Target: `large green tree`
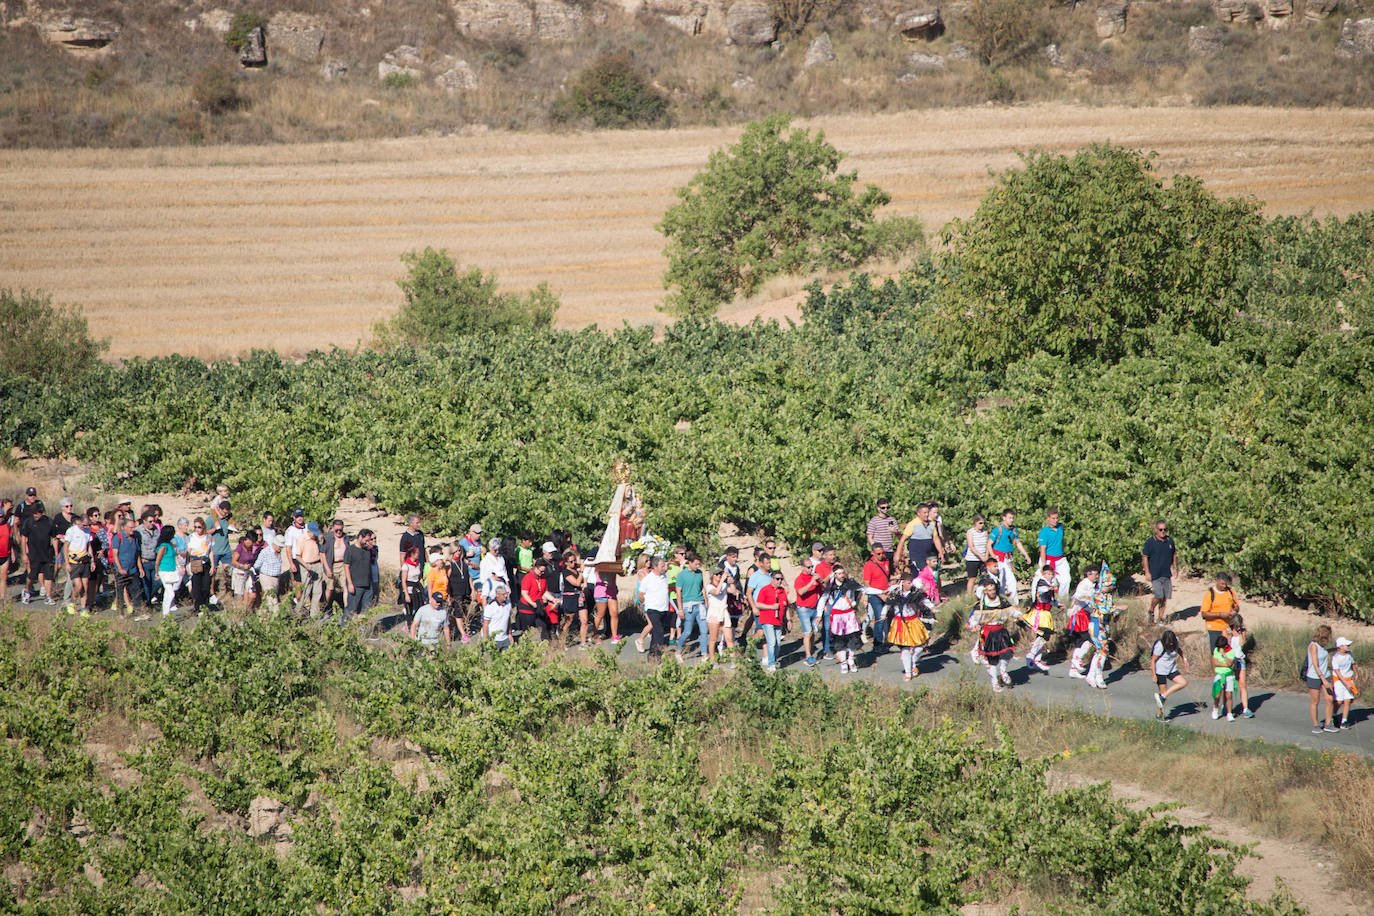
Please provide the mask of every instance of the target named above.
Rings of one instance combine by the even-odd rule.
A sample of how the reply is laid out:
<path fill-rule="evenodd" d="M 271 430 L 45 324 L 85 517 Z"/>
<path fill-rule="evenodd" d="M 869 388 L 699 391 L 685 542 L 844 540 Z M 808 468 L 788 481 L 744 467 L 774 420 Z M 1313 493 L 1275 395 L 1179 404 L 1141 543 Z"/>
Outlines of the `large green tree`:
<path fill-rule="evenodd" d="M 667 211 L 658 229 L 667 237 L 665 287 L 671 289 L 664 309 L 677 315 L 708 315 L 737 294 L 751 295 L 763 281 L 775 275 L 859 265 L 873 253 L 874 241 L 870 228 L 877 208 L 890 202 L 890 196 L 872 184 L 856 192 L 857 172 L 838 173 L 842 154 L 818 131 L 790 130 L 790 117 L 780 114 L 749 124 L 737 145 L 713 152 L 706 167 L 676 193 L 681 200 Z"/>
<path fill-rule="evenodd" d="M 9 373 L 49 381 L 61 374 L 89 367 L 109 346 L 109 338 L 96 339 L 91 337 L 87 321 L 80 307 L 54 305 L 50 295 L 40 290 L 14 290 L 0 288 L 0 376 Z"/>
<path fill-rule="evenodd" d="M 1257 250 L 1261 220 L 1254 200 L 1218 199 L 1196 177 L 1176 176 L 1166 183 L 1153 172 L 1149 154 L 1097 144 L 1070 157 L 1038 151 L 1023 156 L 1023 167 L 1004 171 L 968 221 L 952 221 L 943 234 L 950 251 L 943 261 L 947 280 L 940 293 L 938 310 L 943 334 L 981 365 L 1002 366 L 1038 351 L 1109 361 L 1148 351 L 1156 329 L 1187 330 L 1213 341 L 1220 339 L 1235 311 L 1227 295 L 1244 263 Z"/>

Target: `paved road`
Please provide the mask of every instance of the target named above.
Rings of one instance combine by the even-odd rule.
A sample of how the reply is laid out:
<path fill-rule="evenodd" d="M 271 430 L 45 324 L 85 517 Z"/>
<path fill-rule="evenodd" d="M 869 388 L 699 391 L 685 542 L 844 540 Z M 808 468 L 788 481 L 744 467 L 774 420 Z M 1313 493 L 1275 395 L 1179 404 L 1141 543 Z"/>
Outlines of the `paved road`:
<path fill-rule="evenodd" d="M 1166 700 L 1171 725 L 1210 734 L 1241 739 L 1261 738 L 1268 743 L 1287 743 L 1310 749 L 1339 749 L 1374 758 L 1374 708 L 1356 705 L 1351 714 L 1353 729 L 1332 733 L 1311 734 L 1308 695 L 1262 688 L 1249 691 L 1253 719 L 1210 719 L 1210 677 L 1189 677 L 1189 686 Z M 1108 690 L 1093 689 L 1080 679 L 1070 679 L 1067 661 L 1052 666 L 1048 674 L 1025 668 L 1018 657 L 1008 669 L 1014 684 L 1003 696 L 1031 699 L 1044 705 L 1125 718 L 1154 719 L 1154 678 L 1144 670 L 1128 666 L 1107 671 Z M 869 647 L 859 654 L 856 674 L 842 674 L 834 661 L 823 661 L 816 669 L 829 684 L 856 678 L 883 685 L 916 688 L 966 679 L 990 691 L 985 667 L 971 663 L 966 642 L 961 647 L 921 659 L 920 676 L 908 684 L 901 680 L 901 662 L 896 648 L 875 655 Z M 779 661 L 784 671 L 806 671 L 799 638 L 784 641 Z M 622 659 L 637 656 L 632 639 L 621 653 Z"/>

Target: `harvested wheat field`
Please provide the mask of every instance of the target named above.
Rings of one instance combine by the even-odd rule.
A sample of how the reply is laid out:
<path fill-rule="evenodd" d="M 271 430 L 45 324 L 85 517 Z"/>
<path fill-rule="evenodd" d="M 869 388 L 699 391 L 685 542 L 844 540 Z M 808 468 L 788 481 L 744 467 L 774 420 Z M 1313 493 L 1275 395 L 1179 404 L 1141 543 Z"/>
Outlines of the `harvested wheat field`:
<path fill-rule="evenodd" d="M 345 144 L 150 150 L 13 151 L 0 153 L 0 286 L 48 289 L 58 302 L 83 304 L 96 333 L 111 336 L 113 357 L 179 352 L 215 357 L 267 346 L 289 352 L 356 343 L 375 320 L 399 307 L 400 254 L 427 245 L 448 248 L 462 263 L 497 271 L 504 287 L 525 288 L 546 280 L 562 298 L 559 324 L 656 322 L 664 263 L 655 223 L 712 150 L 735 140 L 740 128 L 574 134 L 496 133 Z M 1036 146 L 1065 152 L 1098 140 L 1157 150 L 1161 171 L 1197 174 L 1222 195 L 1255 195 L 1274 213 L 1344 214 L 1374 206 L 1374 110 L 1105 108 L 1046 105 L 824 118 L 805 124 L 822 127 L 860 175 L 893 193 L 893 211 L 919 213 L 932 233 L 952 217 L 971 213 L 993 170 L 1012 165 L 1017 151 Z"/>

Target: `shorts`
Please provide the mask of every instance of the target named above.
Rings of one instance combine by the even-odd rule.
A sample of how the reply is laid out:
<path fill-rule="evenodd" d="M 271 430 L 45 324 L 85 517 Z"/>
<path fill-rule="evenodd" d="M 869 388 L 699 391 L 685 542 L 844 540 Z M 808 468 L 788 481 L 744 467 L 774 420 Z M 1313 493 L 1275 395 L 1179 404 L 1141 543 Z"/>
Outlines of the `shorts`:
<path fill-rule="evenodd" d="M 1310 677 L 1306 677 L 1306 685 L 1309 689 L 1320 690 L 1324 687 L 1321 678 L 1315 678 L 1308 676 Z"/>
<path fill-rule="evenodd" d="M 36 563 L 31 563 L 28 580 L 31 585 L 36 582 L 40 577 L 51 581 L 55 579 L 54 571 L 55 567 L 53 561 L 43 561 Z"/>
<path fill-rule="evenodd" d="M 807 635 L 816 631 L 817 627 L 817 608 L 809 608 L 797 605 L 796 610 L 802 635 Z"/>
<path fill-rule="evenodd" d="M 986 568 L 985 562 L 980 560 L 969 560 L 965 560 L 967 574 L 968 578 L 976 580 Z"/>
<path fill-rule="evenodd" d="M 89 579 L 91 576 L 91 565 L 89 559 L 83 561 L 70 563 L 69 568 L 69 578 L 74 580 L 83 579 Z"/>
<path fill-rule="evenodd" d="M 1171 680 L 1178 676 L 1178 672 L 1176 671 L 1169 674 L 1157 674 L 1155 675 L 1157 686 L 1162 687 L 1167 686 Z"/>
<path fill-rule="evenodd" d="M 1154 578 L 1151 582 L 1152 592 L 1155 599 L 1164 600 L 1172 598 L 1172 579 L 1169 577 Z"/>
<path fill-rule="evenodd" d="M 730 619 L 727 607 L 717 605 L 715 608 L 708 608 L 706 615 L 707 624 L 728 625 Z"/>

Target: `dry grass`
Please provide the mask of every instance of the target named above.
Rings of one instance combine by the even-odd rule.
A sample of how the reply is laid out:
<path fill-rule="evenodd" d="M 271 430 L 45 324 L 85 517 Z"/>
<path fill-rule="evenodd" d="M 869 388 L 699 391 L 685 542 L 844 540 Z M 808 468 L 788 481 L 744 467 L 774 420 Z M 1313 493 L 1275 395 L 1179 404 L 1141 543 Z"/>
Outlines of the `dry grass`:
<path fill-rule="evenodd" d="M 504 287 L 520 290 L 546 280 L 562 297 L 561 325 L 661 322 L 663 242 L 653 225 L 711 151 L 736 139 L 738 128 L 694 128 L 663 131 L 557 134 L 483 132 L 445 138 L 255 147 L 0 152 L 0 273 L 6 285 L 48 289 L 57 301 L 83 304 L 96 334 L 112 336 L 114 358 L 185 351 L 212 358 L 270 346 L 289 353 L 358 342 L 376 318 L 399 305 L 400 253 L 427 245 L 449 248 L 462 262 L 497 271 Z M 918 213 L 933 233 L 951 217 L 971 214 L 993 170 L 1015 164 L 1015 150 L 1039 145 L 1064 152 L 1101 139 L 1156 149 L 1161 170 L 1197 173 L 1221 194 L 1254 194 L 1273 212 L 1345 213 L 1374 206 L 1374 112 L 1091 108 L 1045 106 L 823 118 L 813 122 L 850 156 L 845 165 L 894 194 L 893 212 Z"/>

